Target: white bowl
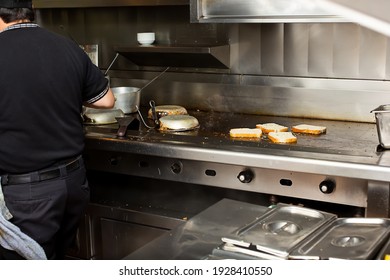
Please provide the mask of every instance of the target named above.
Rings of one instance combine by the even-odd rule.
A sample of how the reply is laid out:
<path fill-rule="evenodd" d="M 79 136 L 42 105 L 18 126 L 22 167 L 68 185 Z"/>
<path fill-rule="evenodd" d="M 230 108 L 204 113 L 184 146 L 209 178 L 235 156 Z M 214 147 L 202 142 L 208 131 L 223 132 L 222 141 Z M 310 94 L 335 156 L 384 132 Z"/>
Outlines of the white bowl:
<path fill-rule="evenodd" d="M 155 39 L 155 33 L 153 32 L 145 32 L 143 33 L 137 33 L 137 41 L 142 45 L 149 45 L 154 43 Z"/>

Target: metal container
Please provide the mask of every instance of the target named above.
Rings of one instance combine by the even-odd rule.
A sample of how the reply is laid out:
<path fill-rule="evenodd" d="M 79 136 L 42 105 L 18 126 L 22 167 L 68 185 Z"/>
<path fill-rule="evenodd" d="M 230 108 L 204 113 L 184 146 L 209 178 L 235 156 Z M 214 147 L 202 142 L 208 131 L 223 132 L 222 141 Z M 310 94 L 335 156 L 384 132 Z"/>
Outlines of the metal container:
<path fill-rule="evenodd" d="M 249 248 L 252 244 L 258 251 L 282 258 L 287 258 L 291 250 L 311 234 L 318 229 L 336 218 L 336 215 L 329 213 L 301 207 L 297 206 L 279 204 L 274 208 L 249 224 L 240 229 L 232 235 L 221 238 L 223 242 L 243 247 Z"/>
<path fill-rule="evenodd" d="M 375 113 L 376 124 L 378 136 L 380 144 L 383 148 L 388 149 L 390 148 L 390 104 L 386 104 L 388 105 L 382 105 L 375 109 L 371 111 L 371 113 Z"/>
<path fill-rule="evenodd" d="M 317 231 L 317 234 L 306 240 L 301 246 L 291 253 L 290 258 L 295 259 L 361 259 L 372 259 L 381 248 L 389 236 L 390 230 L 390 220 L 377 218 L 338 218 L 329 225 L 321 230 Z"/>
<path fill-rule="evenodd" d="M 114 108 L 116 109 L 120 109 L 126 114 L 138 112 L 137 111 L 140 103 L 140 99 L 141 89 L 136 87 L 113 87 L 112 91 L 115 97 L 115 104 Z"/>

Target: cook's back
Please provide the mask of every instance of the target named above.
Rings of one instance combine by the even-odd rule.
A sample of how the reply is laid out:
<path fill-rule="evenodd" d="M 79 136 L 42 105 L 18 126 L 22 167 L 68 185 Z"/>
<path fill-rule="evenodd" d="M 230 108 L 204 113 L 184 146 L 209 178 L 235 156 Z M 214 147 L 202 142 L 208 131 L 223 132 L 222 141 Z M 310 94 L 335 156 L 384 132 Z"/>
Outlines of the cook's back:
<path fill-rule="evenodd" d="M 1 91 L 0 106 L 0 174 L 9 173 L 22 173 L 41 169 L 50 165 L 57 161 L 75 156 L 81 153 L 84 146 L 83 142 L 84 138 L 81 116 L 80 114 L 83 102 L 93 99 L 107 88 L 107 82 L 100 71 L 77 44 L 65 37 L 55 34 L 37 26 L 8 30 L 0 34 L 0 87 Z"/>

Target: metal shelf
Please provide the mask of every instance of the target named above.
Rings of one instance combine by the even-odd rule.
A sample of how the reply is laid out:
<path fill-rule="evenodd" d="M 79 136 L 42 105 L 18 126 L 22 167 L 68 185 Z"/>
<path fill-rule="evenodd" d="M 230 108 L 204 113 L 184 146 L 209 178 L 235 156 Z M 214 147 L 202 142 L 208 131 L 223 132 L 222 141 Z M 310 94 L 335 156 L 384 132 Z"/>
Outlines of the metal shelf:
<path fill-rule="evenodd" d="M 108 7 L 131 6 L 162 6 L 185 5 L 189 5 L 189 0 L 34 0 L 34 7 L 38 9 L 43 8 L 75 8 L 98 7 Z"/>
<path fill-rule="evenodd" d="M 168 45 L 152 45 L 150 46 L 118 46 L 114 48 L 116 52 L 122 55 L 134 63 L 141 66 L 155 66 L 178 67 L 214 68 L 225 69 L 230 68 L 230 45 L 204 46 L 190 46 Z"/>

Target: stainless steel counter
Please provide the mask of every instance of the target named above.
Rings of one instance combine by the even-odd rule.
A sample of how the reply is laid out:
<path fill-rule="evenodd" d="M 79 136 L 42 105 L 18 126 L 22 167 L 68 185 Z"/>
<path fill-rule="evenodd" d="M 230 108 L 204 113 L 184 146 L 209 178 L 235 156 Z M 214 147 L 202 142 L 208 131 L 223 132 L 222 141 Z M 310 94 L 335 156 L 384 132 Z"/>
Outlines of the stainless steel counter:
<path fill-rule="evenodd" d="M 390 217 L 390 151 L 378 152 L 378 138 L 375 124 L 371 123 L 348 122 L 325 120 L 196 111 L 188 111 L 199 120 L 200 128 L 185 132 L 161 132 L 155 129 L 147 129 L 143 126 L 136 130 L 129 130 L 126 137 L 121 138 L 116 135 L 119 125 L 91 126 L 86 127 L 86 153 L 90 159 L 88 163 L 89 168 L 97 170 L 151 178 L 219 187 L 279 196 L 297 198 L 358 207 L 357 214 L 373 217 Z M 326 134 L 316 136 L 297 134 L 298 142 L 294 144 L 273 144 L 265 137 L 259 140 L 239 140 L 230 138 L 229 129 L 237 127 L 254 127 L 257 123 L 275 122 L 289 127 L 301 123 L 326 126 L 327 130 Z M 242 172 L 252 172 L 250 182 L 244 182 L 239 179 Z"/>
<path fill-rule="evenodd" d="M 123 259 L 135 259 L 139 260 L 152 259 L 158 260 L 167 259 L 204 259 L 208 257 L 216 247 L 222 243 L 221 238 L 243 225 L 252 221 L 266 212 L 268 208 L 256 205 L 228 199 L 224 199 L 208 208 L 185 223 L 170 231 L 129 255 Z"/>

